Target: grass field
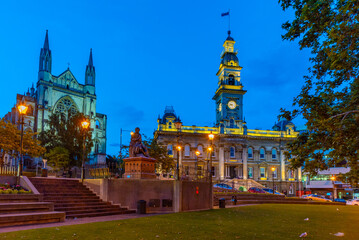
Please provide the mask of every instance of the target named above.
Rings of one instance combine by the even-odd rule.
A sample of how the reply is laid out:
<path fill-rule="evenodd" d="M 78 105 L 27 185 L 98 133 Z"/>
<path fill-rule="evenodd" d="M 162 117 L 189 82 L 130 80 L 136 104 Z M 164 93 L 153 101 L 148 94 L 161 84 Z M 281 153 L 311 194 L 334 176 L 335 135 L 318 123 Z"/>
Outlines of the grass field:
<path fill-rule="evenodd" d="M 172 214 L 117 221 L 96 223 L 22 231 L 0 234 L 0 239 L 19 239 L 23 240 L 44 239 L 82 239 L 86 240 L 99 239 L 119 239 L 123 240 L 140 239 L 214 239 L 218 240 L 227 239 L 261 239 L 265 240 L 298 239 L 300 234 L 304 232 L 308 233 L 307 239 L 327 240 L 332 239 L 359 239 L 359 206 L 340 206 L 273 204 L 263 204 L 259 205 L 245 206 L 234 208 Z M 337 237 L 332 234 L 343 231 L 345 237 Z M 309 221 L 303 220 L 309 217 Z"/>

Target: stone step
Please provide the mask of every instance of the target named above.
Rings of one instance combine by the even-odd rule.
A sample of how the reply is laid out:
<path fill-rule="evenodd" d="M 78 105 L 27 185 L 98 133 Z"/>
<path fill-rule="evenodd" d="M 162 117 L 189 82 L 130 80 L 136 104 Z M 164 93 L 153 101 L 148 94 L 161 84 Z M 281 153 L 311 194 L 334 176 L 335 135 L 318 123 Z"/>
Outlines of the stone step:
<path fill-rule="evenodd" d="M 10 214 L 15 213 L 34 212 L 54 211 L 54 205 L 53 203 L 45 202 L 22 202 L 18 203 L 0 203 L 0 214 Z"/>
<path fill-rule="evenodd" d="M 30 194 L 0 194 L 0 203 L 20 202 L 37 202 L 39 201 L 41 196 L 40 195 Z"/>
<path fill-rule="evenodd" d="M 125 210 L 123 211 L 117 211 L 99 212 L 88 213 L 76 214 L 70 214 L 65 217 L 69 218 L 74 218 L 93 217 L 101 216 L 112 215 L 129 214 L 136 213 L 136 210 Z"/>
<path fill-rule="evenodd" d="M 112 205 L 104 203 L 99 203 L 97 204 L 90 204 L 76 205 L 58 206 L 54 206 L 55 210 L 58 211 L 72 210 L 89 209 L 105 208 L 109 207 L 111 208 L 118 209 L 121 207 L 114 205 Z"/>
<path fill-rule="evenodd" d="M 101 199 L 97 196 L 54 196 L 50 197 L 45 195 L 43 199 L 44 201 L 55 202 L 72 201 L 72 202 L 87 201 L 95 200 L 99 200 Z"/>
<path fill-rule="evenodd" d="M 61 212 L 51 211 L 53 212 L 40 212 L 26 213 L 8 214 L 0 215 L 0 227 L 13 226 L 23 225 L 34 224 L 48 223 L 57 222 L 63 222 L 65 219 L 65 213 Z"/>
<path fill-rule="evenodd" d="M 80 209 L 66 210 L 66 214 L 67 216 L 77 214 L 94 213 L 101 212 L 99 213 L 106 212 L 118 212 L 125 211 L 125 210 L 118 208 L 105 207 L 105 208 L 87 209 Z"/>
<path fill-rule="evenodd" d="M 98 196 L 94 193 L 88 192 L 84 192 L 80 193 L 82 192 L 68 193 L 64 193 L 58 192 L 60 193 L 45 193 L 43 194 L 47 197 L 55 197 L 59 196 L 64 197 L 74 197 L 74 198 L 78 197 L 82 197 L 86 196 L 91 197 L 96 197 Z"/>
<path fill-rule="evenodd" d="M 101 204 L 112 205 L 109 203 L 101 201 L 103 200 L 97 199 L 99 200 L 93 200 L 84 202 L 72 201 L 74 200 L 65 201 L 53 202 L 55 207 L 68 206 L 77 206 L 90 205 Z"/>

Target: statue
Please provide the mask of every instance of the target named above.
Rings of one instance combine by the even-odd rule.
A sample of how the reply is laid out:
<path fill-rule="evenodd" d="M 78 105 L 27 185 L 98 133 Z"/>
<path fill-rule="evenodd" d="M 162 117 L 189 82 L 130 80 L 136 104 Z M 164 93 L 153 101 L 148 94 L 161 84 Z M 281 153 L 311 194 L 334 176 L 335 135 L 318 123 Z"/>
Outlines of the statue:
<path fill-rule="evenodd" d="M 142 142 L 142 138 L 140 132 L 139 134 L 140 128 L 137 127 L 136 126 L 135 131 L 131 136 L 131 140 L 129 148 L 129 157 L 133 157 L 142 156 L 149 157 L 148 151 L 146 147 Z"/>

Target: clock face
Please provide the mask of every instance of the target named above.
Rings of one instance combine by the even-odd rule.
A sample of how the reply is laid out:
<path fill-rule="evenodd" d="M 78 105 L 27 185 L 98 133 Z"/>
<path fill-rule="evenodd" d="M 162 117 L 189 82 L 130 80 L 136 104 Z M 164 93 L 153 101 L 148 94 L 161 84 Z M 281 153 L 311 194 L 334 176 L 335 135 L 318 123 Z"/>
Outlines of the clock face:
<path fill-rule="evenodd" d="M 219 103 L 218 110 L 221 111 L 222 111 L 222 103 Z"/>
<path fill-rule="evenodd" d="M 235 109 L 236 107 L 237 106 L 235 101 L 232 100 L 228 102 L 228 107 L 231 109 Z"/>

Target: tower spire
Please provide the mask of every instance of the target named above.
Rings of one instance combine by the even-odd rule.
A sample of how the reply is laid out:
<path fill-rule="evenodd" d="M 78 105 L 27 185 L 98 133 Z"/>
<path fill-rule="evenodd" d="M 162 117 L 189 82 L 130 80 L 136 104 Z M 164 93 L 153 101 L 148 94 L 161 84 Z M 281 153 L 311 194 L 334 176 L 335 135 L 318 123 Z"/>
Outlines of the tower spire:
<path fill-rule="evenodd" d="M 90 53 L 88 65 L 89 67 L 93 67 L 93 61 L 92 52 L 92 48 L 90 48 Z"/>
<path fill-rule="evenodd" d="M 49 50 L 49 45 L 48 34 L 48 30 L 46 30 L 46 34 L 43 48 L 46 50 Z"/>
<path fill-rule="evenodd" d="M 93 64 L 92 48 L 91 47 L 90 52 L 88 64 L 86 67 L 85 78 L 85 83 L 86 85 L 90 85 L 95 86 L 95 68 Z"/>
<path fill-rule="evenodd" d="M 41 48 L 40 54 L 39 71 L 42 72 L 42 71 L 46 72 L 51 73 L 52 64 L 52 60 L 51 51 L 49 47 L 48 32 L 48 30 L 46 30 L 45 40 L 44 43 L 43 48 Z"/>

